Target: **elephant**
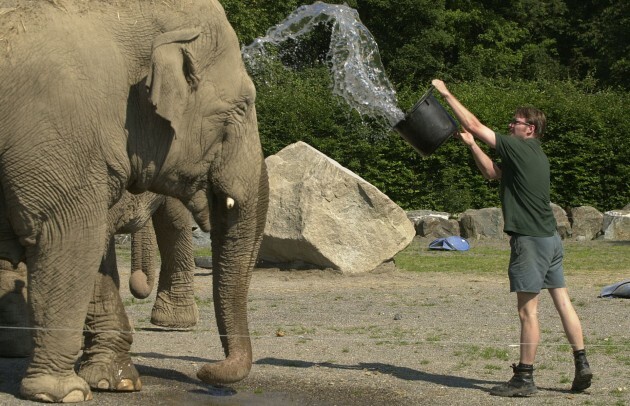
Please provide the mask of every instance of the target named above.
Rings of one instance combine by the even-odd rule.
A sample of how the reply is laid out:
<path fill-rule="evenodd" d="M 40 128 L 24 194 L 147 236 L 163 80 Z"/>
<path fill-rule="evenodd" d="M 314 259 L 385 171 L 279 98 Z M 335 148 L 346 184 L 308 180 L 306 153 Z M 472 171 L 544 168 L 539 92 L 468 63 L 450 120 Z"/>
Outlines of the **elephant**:
<path fill-rule="evenodd" d="M 145 299 L 151 294 L 156 277 L 156 256 L 159 248 L 161 263 L 157 294 L 152 310 L 150 322 L 155 325 L 167 328 L 190 328 L 197 324 L 198 310 L 194 295 L 193 284 L 195 266 L 192 239 L 193 225 L 189 210 L 177 199 L 148 192 L 137 195 L 125 192 L 122 199 L 109 211 L 108 219 L 111 234 L 131 233 L 131 271 L 129 281 L 129 290 L 135 298 Z M 118 278 L 115 250 L 111 248 L 106 254 L 101 265 L 102 271 L 111 273 L 114 278 Z M 109 247 L 114 247 L 114 241 L 110 240 Z"/>
<path fill-rule="evenodd" d="M 191 233 L 192 229 L 189 219 L 190 213 L 178 200 L 148 192 L 137 195 L 125 192 L 122 198 L 109 211 L 108 216 L 111 238 L 109 247 L 114 248 L 113 234 L 131 234 L 131 271 L 129 281 L 129 290 L 135 298 L 145 299 L 151 294 L 156 277 L 157 250 L 159 245 L 162 262 L 158 290 L 152 310 L 150 322 L 154 325 L 170 329 L 186 329 L 196 325 L 198 318 L 198 309 L 193 293 L 194 261 Z M 0 357 L 26 357 L 31 355 L 33 347 L 26 300 L 26 266 L 22 261 L 16 269 L 8 261 L 0 260 L 0 326 L 5 327 L 0 329 Z M 119 287 L 119 281 L 115 249 L 107 249 L 100 266 L 100 273 L 110 274 Z"/>
<path fill-rule="evenodd" d="M 135 194 L 149 192 L 174 198 L 189 210 L 198 226 L 212 234 L 212 275 L 214 310 L 225 359 L 202 365 L 196 376 L 208 384 L 230 384 L 244 379 L 251 370 L 252 352 L 247 315 L 247 295 L 264 228 L 268 204 L 269 184 L 258 129 L 255 104 L 256 89 L 244 66 L 236 34 L 217 0 L 164 1 L 132 0 L 126 2 L 71 0 L 45 1 L 12 0 L 13 7 L 0 14 L 0 99 L 0 258 L 16 270 L 26 264 L 29 315 L 33 328 L 33 353 L 19 388 L 22 398 L 48 402 L 81 402 L 92 398 L 91 390 L 140 391 L 142 383 L 129 354 L 133 339 L 114 275 L 101 260 L 113 250 L 108 215 L 126 191 Z M 84 340 L 85 345 L 78 372 L 74 367 Z"/>

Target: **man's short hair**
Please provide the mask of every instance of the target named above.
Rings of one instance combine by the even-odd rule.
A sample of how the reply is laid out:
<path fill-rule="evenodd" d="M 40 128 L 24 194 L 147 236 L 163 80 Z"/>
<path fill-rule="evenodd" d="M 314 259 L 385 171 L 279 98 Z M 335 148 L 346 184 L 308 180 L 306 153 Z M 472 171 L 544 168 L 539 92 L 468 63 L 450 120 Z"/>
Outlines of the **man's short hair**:
<path fill-rule="evenodd" d="M 514 114 L 516 116 L 522 117 L 526 122 L 531 124 L 535 126 L 535 130 L 534 133 L 537 138 L 543 138 L 546 126 L 546 117 L 544 113 L 540 110 L 536 108 L 528 106 L 523 106 L 517 108 Z"/>

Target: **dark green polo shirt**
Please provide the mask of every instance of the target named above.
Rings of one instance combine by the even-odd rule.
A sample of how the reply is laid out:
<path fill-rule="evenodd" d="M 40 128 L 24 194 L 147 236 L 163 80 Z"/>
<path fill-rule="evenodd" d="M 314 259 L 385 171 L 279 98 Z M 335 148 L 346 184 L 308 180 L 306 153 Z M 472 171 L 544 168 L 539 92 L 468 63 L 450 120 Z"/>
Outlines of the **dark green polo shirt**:
<path fill-rule="evenodd" d="M 504 231 L 509 234 L 514 233 L 537 237 L 546 237 L 553 236 L 556 230 L 556 222 L 550 204 L 550 167 L 548 159 L 541 147 L 541 141 L 536 138 L 526 140 L 500 134 L 496 134 L 496 150 L 502 161 L 501 166 L 502 174 L 500 188 L 500 195 L 504 220 Z"/>

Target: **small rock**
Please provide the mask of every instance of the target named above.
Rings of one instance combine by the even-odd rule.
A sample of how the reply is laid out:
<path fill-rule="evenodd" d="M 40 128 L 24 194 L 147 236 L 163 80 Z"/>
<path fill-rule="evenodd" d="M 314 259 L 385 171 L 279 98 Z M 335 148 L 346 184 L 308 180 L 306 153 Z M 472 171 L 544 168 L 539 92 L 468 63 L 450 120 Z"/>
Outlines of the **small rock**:
<path fill-rule="evenodd" d="M 202 257 L 196 257 L 194 258 L 195 266 L 200 268 L 211 269 L 212 269 L 212 257 L 210 256 L 204 256 Z"/>

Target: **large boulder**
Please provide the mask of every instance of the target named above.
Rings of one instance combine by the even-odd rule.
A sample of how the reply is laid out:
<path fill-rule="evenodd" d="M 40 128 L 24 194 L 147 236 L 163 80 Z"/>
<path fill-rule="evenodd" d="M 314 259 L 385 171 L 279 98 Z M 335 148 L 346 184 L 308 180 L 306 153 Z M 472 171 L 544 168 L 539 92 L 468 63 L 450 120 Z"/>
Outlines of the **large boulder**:
<path fill-rule="evenodd" d="M 417 236 L 436 238 L 452 236 L 454 235 L 459 236 L 460 232 L 459 222 L 454 219 L 450 219 L 450 213 L 427 210 L 416 210 L 412 211 L 408 211 L 407 216 L 414 225 Z"/>
<path fill-rule="evenodd" d="M 438 217 L 429 216 L 422 220 L 419 227 L 416 228 L 417 234 L 424 237 L 438 238 L 452 236 L 460 236 L 460 229 L 459 222 L 454 219 L 445 219 Z"/>
<path fill-rule="evenodd" d="M 500 239 L 508 237 L 503 231 L 504 223 L 501 208 L 492 208 L 470 209 L 461 214 L 460 218 L 461 236 L 468 239 L 474 240 L 490 238 L 491 239 Z"/>
<path fill-rule="evenodd" d="M 603 239 L 608 240 L 620 241 L 630 240 L 630 210 L 617 210 L 615 211 L 608 211 L 604 213 L 603 226 L 602 225 L 603 235 Z"/>
<path fill-rule="evenodd" d="M 603 214 L 593 207 L 589 206 L 578 206 L 570 209 L 570 218 L 572 225 L 572 238 L 578 241 L 589 241 L 594 239 L 602 233 Z"/>
<path fill-rule="evenodd" d="M 459 235 L 459 223 L 456 219 L 451 219 L 449 214 L 441 211 L 425 210 L 413 210 L 407 212 L 407 217 L 413 224 L 417 234 L 421 237 L 431 237 L 433 238 L 448 237 L 452 235 Z"/>
<path fill-rule="evenodd" d="M 259 255 L 260 260 L 278 263 L 310 264 L 323 268 L 332 268 L 347 273 L 357 273 L 370 271 L 391 258 L 410 243 L 415 235 L 415 228 L 403 210 L 375 187 L 358 176 L 304 142 L 298 142 L 288 146 L 276 154 L 266 159 L 270 184 L 270 201 L 265 231 Z"/>
<path fill-rule="evenodd" d="M 566 211 L 560 206 L 554 203 L 550 203 L 552 210 L 554 216 L 557 224 L 556 228 L 559 235 L 562 239 L 570 238 L 572 235 L 572 231 L 571 224 L 567 215 Z"/>

